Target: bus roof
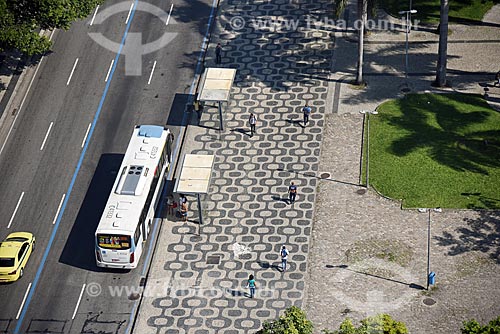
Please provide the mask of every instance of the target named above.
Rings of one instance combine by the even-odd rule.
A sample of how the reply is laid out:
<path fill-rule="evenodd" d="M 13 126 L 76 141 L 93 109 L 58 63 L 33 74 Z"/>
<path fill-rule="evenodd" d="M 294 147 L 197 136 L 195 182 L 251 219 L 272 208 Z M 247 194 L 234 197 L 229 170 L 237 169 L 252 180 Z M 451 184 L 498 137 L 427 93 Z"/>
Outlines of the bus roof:
<path fill-rule="evenodd" d="M 162 126 L 148 125 L 135 126 L 134 131 L 107 202 L 95 234 L 102 233 L 110 233 L 115 230 L 118 235 L 121 232 L 129 232 L 132 236 L 137 226 L 144 206 L 165 144 L 170 131 Z"/>

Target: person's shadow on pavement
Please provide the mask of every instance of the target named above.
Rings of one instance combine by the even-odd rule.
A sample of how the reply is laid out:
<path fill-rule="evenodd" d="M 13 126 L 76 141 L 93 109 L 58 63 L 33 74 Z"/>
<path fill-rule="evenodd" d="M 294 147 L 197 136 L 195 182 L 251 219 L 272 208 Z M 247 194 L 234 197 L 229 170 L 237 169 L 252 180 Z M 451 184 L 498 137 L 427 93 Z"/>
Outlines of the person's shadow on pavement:
<path fill-rule="evenodd" d="M 278 201 L 284 202 L 286 204 L 290 204 L 290 202 L 288 198 L 288 197 L 283 198 L 283 197 L 275 195 L 273 195 L 272 198 L 273 200 Z"/>
<path fill-rule="evenodd" d="M 241 134 L 246 135 L 250 137 L 251 137 L 251 131 L 247 130 L 243 128 L 236 128 L 229 130 L 232 132 L 237 132 Z"/>
<path fill-rule="evenodd" d="M 232 297 L 244 297 L 251 296 L 248 293 L 237 290 L 231 289 L 226 289 L 226 292 L 231 294 Z"/>
<path fill-rule="evenodd" d="M 280 265 L 273 265 L 268 262 L 261 261 L 257 261 L 257 262 L 262 269 L 274 269 L 278 271 L 282 270 Z"/>
<path fill-rule="evenodd" d="M 304 125 L 302 120 L 298 119 L 297 120 L 295 119 L 287 119 L 287 122 L 292 125 L 294 124 L 298 124 L 299 125 L 303 128 L 305 128 L 305 125 Z"/>

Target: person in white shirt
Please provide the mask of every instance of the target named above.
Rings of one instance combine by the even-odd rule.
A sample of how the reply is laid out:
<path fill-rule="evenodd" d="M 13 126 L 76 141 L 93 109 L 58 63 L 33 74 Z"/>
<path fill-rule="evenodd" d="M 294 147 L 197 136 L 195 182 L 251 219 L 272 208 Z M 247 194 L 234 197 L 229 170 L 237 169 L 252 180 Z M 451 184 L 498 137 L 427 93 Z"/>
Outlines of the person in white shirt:
<path fill-rule="evenodd" d="M 286 270 L 287 262 L 289 251 L 287 250 L 285 245 L 283 245 L 280 253 L 282 261 L 282 271 L 285 272 Z"/>
<path fill-rule="evenodd" d="M 253 137 L 253 135 L 256 131 L 256 116 L 252 113 L 251 112 L 249 119 L 250 128 L 251 132 L 251 137 Z"/>

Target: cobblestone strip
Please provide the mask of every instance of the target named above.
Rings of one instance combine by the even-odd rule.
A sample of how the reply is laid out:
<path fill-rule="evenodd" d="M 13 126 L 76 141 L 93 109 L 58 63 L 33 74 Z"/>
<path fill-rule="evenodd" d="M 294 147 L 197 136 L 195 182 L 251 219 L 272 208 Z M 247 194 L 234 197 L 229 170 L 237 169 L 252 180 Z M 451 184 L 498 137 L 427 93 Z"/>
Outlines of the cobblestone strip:
<path fill-rule="evenodd" d="M 331 2 L 325 0 L 244 2 L 229 0 L 220 11 L 220 32 L 214 43 L 221 42 L 223 49 L 222 67 L 238 69 L 231 101 L 225 112 L 225 132 L 218 134 L 218 114 L 215 108 L 206 107 L 200 121 L 203 131 L 197 130 L 194 140 L 199 147 L 188 153 L 217 155 L 209 195 L 203 200 L 205 217 L 200 236 L 196 235 L 198 227 L 192 223 L 175 223 L 172 232 L 177 240 L 168 245 L 169 258 L 163 266 L 171 278 L 169 295 L 155 300 L 153 304 L 162 312 L 149 318 L 148 324 L 160 333 L 235 333 L 252 332 L 260 328 L 264 321 L 276 318 L 287 307 L 293 305 L 302 306 L 307 268 L 307 259 L 317 183 L 317 175 L 327 94 L 333 38 L 329 30 L 305 26 L 305 15 L 331 12 Z M 255 29 L 253 20 L 270 18 L 299 20 L 299 29 Z M 282 273 L 279 269 L 279 249 L 286 244 L 290 251 L 288 272 Z M 256 298 L 250 299 L 244 286 L 249 274 L 255 274 L 258 288 Z M 292 180 L 299 186 L 297 202 L 292 207 L 286 203 L 288 186 Z M 301 108 L 307 100 L 313 109 L 309 124 L 303 128 Z M 257 116 L 257 133 L 251 138 L 248 132 L 248 119 L 251 112 Z M 241 17 L 246 23 L 238 30 L 232 30 L 231 25 L 235 17 Z M 194 201 L 190 203 L 191 219 L 197 220 L 196 205 Z M 219 256 L 220 264 L 207 264 L 208 256 Z"/>

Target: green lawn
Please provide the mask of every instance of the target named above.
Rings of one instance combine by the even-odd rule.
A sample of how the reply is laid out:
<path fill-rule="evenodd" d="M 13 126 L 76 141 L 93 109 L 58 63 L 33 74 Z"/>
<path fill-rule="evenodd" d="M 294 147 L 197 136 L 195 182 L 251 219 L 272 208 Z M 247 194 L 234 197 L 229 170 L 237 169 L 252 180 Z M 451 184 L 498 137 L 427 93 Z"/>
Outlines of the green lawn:
<path fill-rule="evenodd" d="M 406 98 L 385 102 L 378 108 L 379 114 L 370 116 L 369 161 L 369 183 L 384 195 L 396 199 L 403 199 L 403 206 L 408 208 L 425 207 L 464 208 L 500 208 L 500 113 L 490 108 L 480 95 L 446 94 L 409 94 Z"/>
<path fill-rule="evenodd" d="M 500 0 L 458 0 L 456 1 L 450 1 L 449 17 L 450 21 L 481 21 L 485 13 L 495 4 L 500 3 Z M 419 12 L 411 17 L 426 22 L 438 23 L 440 15 L 440 0 L 425 0 L 423 1 L 413 1 L 411 6 Z M 399 17 L 398 12 L 409 9 L 409 1 L 391 0 L 382 0 L 379 5 L 394 16 Z"/>

